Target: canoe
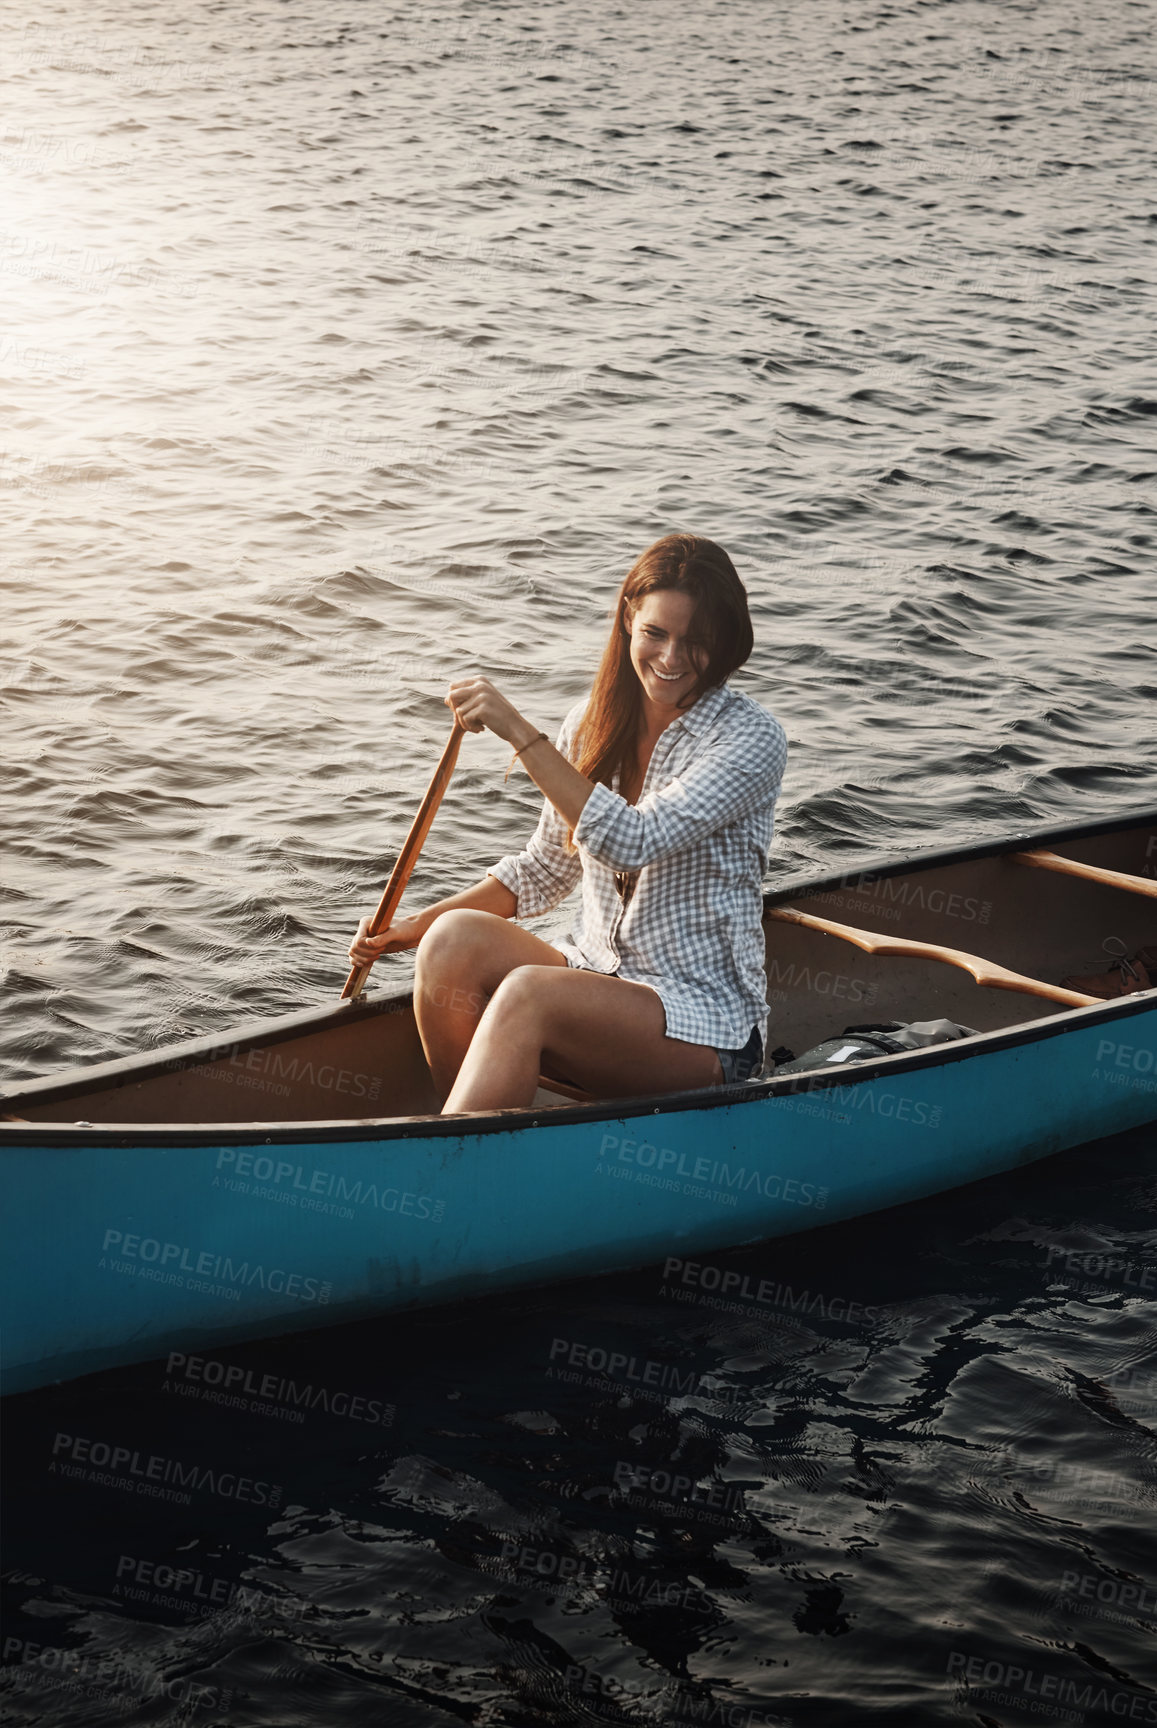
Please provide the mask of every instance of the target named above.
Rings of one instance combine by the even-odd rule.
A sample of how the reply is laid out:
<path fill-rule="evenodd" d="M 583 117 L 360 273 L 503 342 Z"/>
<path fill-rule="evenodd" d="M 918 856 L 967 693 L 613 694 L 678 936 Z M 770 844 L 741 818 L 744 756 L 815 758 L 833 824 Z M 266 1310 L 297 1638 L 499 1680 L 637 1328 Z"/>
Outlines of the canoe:
<path fill-rule="evenodd" d="M 578 1102 L 549 1080 L 528 1109 L 439 1117 L 407 992 L 366 996 L 15 1086 L 1 1103 L 3 1390 L 19 1391 L 109 1368 L 488 1292 L 693 1258 L 851 1218 L 943 1191 L 1157 1118 L 1157 988 L 1083 1005 L 978 983 L 968 970 L 923 953 L 875 953 L 784 912 L 850 927 L 887 946 L 922 943 L 973 955 L 1047 987 L 1157 941 L 1157 809 L 785 883 L 765 895 L 770 1043 L 802 1053 L 856 1023 L 951 1018 L 972 1035 L 922 1050 L 686 1093 Z M 1044 850 L 1070 862 L 1031 868 Z"/>

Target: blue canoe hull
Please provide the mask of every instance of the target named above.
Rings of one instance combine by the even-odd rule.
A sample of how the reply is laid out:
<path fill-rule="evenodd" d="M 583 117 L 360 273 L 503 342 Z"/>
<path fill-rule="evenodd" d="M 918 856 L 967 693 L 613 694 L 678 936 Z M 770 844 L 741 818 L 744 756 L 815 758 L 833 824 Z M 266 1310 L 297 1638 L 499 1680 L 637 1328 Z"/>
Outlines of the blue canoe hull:
<path fill-rule="evenodd" d="M 0 1130 L 0 1314 L 3 1318 L 3 1390 L 18 1392 L 111 1367 L 516 1287 L 694 1257 L 846 1220 L 972 1182 L 1157 1119 L 1157 988 L 1077 1009 L 977 986 L 955 966 L 859 955 L 849 974 L 837 964 L 848 943 L 778 924 L 769 927 L 769 995 L 785 1000 L 781 1022 L 813 1044 L 823 1027 L 866 1018 L 910 1018 L 913 1003 L 979 1028 L 976 1035 L 916 1052 L 705 1092 L 453 1118 L 438 1117 L 407 997 L 347 1004 L 246 1029 L 224 1047 L 207 1040 L 24 1084 L 6 1098 Z M 1157 899 L 1021 867 L 1010 848 L 1053 838 L 1097 864 L 1151 876 L 1157 867 L 1157 812 L 937 855 L 777 891 L 768 906 L 790 900 L 925 940 L 983 931 L 988 953 L 1037 978 L 1070 970 L 1112 930 L 1134 947 L 1157 936 Z M 275 1094 L 287 1096 L 283 1121 L 235 1120 Z M 354 1117 L 376 1098 L 389 1085 L 391 1117 Z"/>
<path fill-rule="evenodd" d="M 1157 1048 L 1157 992 L 1148 992 L 1115 1024 L 1097 1010 L 1081 1011 L 1043 1035 L 984 1053 L 970 1040 L 937 1049 L 934 1060 L 899 1058 L 794 1092 L 754 1092 L 740 1100 L 595 1121 L 534 1119 L 473 1134 L 262 1142 L 11 1145 L 5 1151 L 4 1204 L 11 1221 L 2 1274 L 5 1390 L 17 1391 L 108 1367 L 492 1290 L 692 1256 L 849 1219 L 992 1175 L 1157 1116 L 1157 1080 L 1135 1054 Z"/>

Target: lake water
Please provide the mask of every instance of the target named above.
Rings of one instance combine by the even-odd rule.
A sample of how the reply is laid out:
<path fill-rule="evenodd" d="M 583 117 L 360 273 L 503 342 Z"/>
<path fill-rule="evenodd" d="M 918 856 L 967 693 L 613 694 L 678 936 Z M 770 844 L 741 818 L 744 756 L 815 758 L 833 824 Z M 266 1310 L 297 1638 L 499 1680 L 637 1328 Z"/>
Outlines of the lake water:
<path fill-rule="evenodd" d="M 549 732 L 589 684 L 616 584 L 642 547 L 678 527 L 725 544 L 751 594 L 758 647 L 736 682 L 779 716 L 792 744 L 769 879 L 1157 804 L 1152 169 L 1153 13 L 1139 4 L 667 4 L 205 5 L 185 14 L 73 0 L 6 25 L 5 205 L 0 234 L 6 867 L 1 1072 L 30 1076 L 330 998 L 342 987 L 347 936 L 377 896 L 446 736 L 448 679 L 478 668 Z M 713 1261 L 750 1281 L 736 1307 L 670 1268 L 224 1354 L 230 1366 L 326 1390 L 326 1408 L 242 1411 L 155 1367 L 16 1401 L 9 1418 L 7 1723 L 393 1724 L 638 1722 L 814 1725 L 1157 1721 L 1156 1141 L 1143 1130 L 945 1199 Z M 539 797 L 496 740 L 470 738 L 409 892 L 414 905 L 464 886 L 530 832 Z M 59 1433 L 210 1463 L 264 1488 L 169 1506 L 51 1470 Z"/>

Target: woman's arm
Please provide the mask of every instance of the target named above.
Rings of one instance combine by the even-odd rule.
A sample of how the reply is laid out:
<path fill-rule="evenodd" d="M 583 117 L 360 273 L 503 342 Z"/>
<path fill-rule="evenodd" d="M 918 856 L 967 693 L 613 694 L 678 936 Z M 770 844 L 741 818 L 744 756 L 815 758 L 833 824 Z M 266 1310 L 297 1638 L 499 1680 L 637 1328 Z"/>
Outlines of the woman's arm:
<path fill-rule="evenodd" d="M 453 683 L 446 701 L 470 732 L 490 729 L 516 749 L 529 775 L 571 829 L 575 827 L 594 786 L 562 753 L 507 701 L 487 678 L 474 678 Z"/>
<path fill-rule="evenodd" d="M 767 713 L 732 727 L 727 734 L 700 748 L 692 764 L 632 806 L 602 783 L 594 787 L 574 832 L 575 841 L 606 866 L 617 871 L 637 870 L 691 846 L 707 835 L 745 818 L 761 808 L 774 808 L 786 764 L 787 742 L 781 726 Z"/>
<path fill-rule="evenodd" d="M 633 806 L 607 786 L 589 781 L 485 679 L 479 678 L 453 684 L 448 701 L 472 732 L 490 728 L 518 749 L 527 772 L 590 854 L 612 870 L 636 870 L 688 847 L 707 834 L 732 823 L 776 799 L 786 763 L 787 741 L 781 725 L 765 711 L 743 715 L 703 747 L 690 767 Z"/>
<path fill-rule="evenodd" d="M 363 965 L 373 962 L 384 954 L 415 947 L 435 919 L 444 912 L 461 908 L 482 910 L 504 918 L 513 918 L 517 906 L 514 894 L 493 876 L 488 875 L 479 882 L 455 895 L 444 899 L 410 917 L 395 920 L 386 932 L 372 938 L 366 934 L 371 918 L 362 918 L 348 956 L 355 965 Z"/>
<path fill-rule="evenodd" d="M 552 744 L 534 734 L 533 728 L 488 680 L 479 678 L 454 683 L 446 700 L 469 731 L 478 732 L 490 728 L 517 748 L 521 742 L 535 758 L 550 758 L 553 776 L 572 792 L 577 781 L 581 796 L 567 799 L 575 811 L 572 817 L 539 781 L 549 800 L 537 831 L 524 853 L 499 862 L 512 867 L 517 879 L 519 861 L 525 860 L 530 880 L 520 883 L 526 917 L 555 904 L 572 890 L 582 870 L 578 855 L 565 852 L 563 834 L 550 816 L 551 804 L 572 826 L 593 787 Z M 353 964 L 370 964 L 383 954 L 416 947 L 433 921 L 445 911 L 461 908 L 488 911 L 508 920 L 518 914 L 519 894 L 492 873 L 482 881 L 407 918 L 395 919 L 388 931 L 371 938 L 367 933 L 370 918 L 363 918 L 348 953 Z"/>

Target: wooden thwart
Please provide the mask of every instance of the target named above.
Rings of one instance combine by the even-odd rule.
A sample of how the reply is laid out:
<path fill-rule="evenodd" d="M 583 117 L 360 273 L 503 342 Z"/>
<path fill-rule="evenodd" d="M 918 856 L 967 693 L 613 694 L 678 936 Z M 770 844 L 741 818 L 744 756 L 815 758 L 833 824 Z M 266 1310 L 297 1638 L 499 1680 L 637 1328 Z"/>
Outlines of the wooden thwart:
<path fill-rule="evenodd" d="M 846 925 L 789 908 L 774 908 L 766 914 L 768 918 L 799 925 L 847 940 L 867 952 L 886 957 L 908 957 L 934 960 L 955 965 L 969 972 L 980 985 L 1036 995 L 1071 1007 L 1097 1005 L 1101 999 L 1018 974 L 984 958 L 946 947 L 877 933 Z"/>
<path fill-rule="evenodd" d="M 1013 862 L 1073 876 L 1126 891 L 1157 899 L 1157 881 L 1072 860 L 1045 850 L 1034 850 L 1006 854 Z"/>
<path fill-rule="evenodd" d="M 580 1103 L 595 1102 L 595 1094 L 582 1089 L 571 1082 L 540 1074 L 539 1079 L 539 1086 L 544 1089 L 566 1097 Z"/>

